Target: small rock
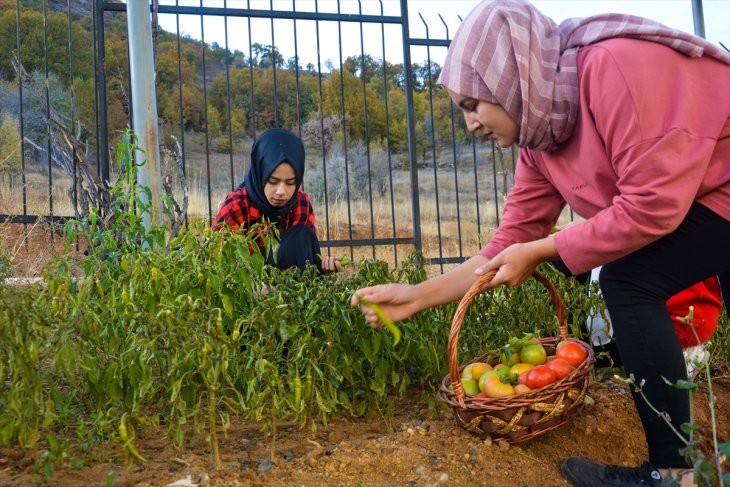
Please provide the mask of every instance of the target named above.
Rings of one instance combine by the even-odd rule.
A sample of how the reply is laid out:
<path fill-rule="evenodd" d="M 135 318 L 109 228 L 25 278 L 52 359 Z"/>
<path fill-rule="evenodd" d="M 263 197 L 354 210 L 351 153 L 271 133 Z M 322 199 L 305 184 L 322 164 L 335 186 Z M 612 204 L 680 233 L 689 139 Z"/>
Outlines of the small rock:
<path fill-rule="evenodd" d="M 418 475 L 422 475 L 424 472 L 426 467 L 419 465 L 415 467 L 414 467 L 413 471 Z"/>
<path fill-rule="evenodd" d="M 271 469 L 273 465 L 270 459 L 269 458 L 265 458 L 265 459 L 261 461 L 257 469 L 258 473 L 263 473 L 267 472 Z"/>
<path fill-rule="evenodd" d="M 431 464 L 433 465 L 437 465 L 441 463 L 441 461 L 439 457 L 434 456 L 432 457 L 431 458 Z"/>
<path fill-rule="evenodd" d="M 188 477 L 187 477 L 165 485 L 165 487 L 198 487 L 198 484 L 191 481 L 191 480 L 188 475 Z"/>
<path fill-rule="evenodd" d="M 584 398 L 584 405 L 589 407 L 595 405 L 595 401 L 591 396 L 587 395 Z"/>

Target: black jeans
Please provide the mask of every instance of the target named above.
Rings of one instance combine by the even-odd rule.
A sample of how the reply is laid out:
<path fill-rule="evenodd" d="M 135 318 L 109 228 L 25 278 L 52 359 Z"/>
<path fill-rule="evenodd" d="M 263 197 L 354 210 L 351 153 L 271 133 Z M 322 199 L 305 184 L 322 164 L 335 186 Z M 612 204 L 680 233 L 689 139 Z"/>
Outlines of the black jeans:
<path fill-rule="evenodd" d="M 662 412 L 668 413 L 675 428 L 680 431 L 680 425 L 690 421 L 688 392 L 665 385 L 663 377 L 673 383 L 681 379 L 687 379 L 686 368 L 682 350 L 666 305 L 667 298 L 692 285 L 714 275 L 719 275 L 725 304 L 730 296 L 730 221 L 726 220 L 702 205 L 694 204 L 682 223 L 674 232 L 631 254 L 603 266 L 599 278 L 602 293 L 610 313 L 614 336 L 627 376 L 633 374 L 638 385 L 644 380 L 643 392 L 653 407 Z M 656 467 L 677 467 L 686 465 L 685 459 L 679 452 L 685 445 L 668 426 L 663 418 L 658 416 L 638 393 L 632 390 L 633 397 L 647 437 L 650 461 Z"/>

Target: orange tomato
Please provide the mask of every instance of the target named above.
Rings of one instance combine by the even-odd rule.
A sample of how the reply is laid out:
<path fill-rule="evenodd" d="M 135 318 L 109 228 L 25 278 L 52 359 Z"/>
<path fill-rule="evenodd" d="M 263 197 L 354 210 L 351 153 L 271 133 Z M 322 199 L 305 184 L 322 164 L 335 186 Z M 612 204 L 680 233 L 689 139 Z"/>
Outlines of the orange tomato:
<path fill-rule="evenodd" d="M 498 373 L 496 370 L 493 370 L 483 373 L 478 382 L 479 389 L 482 391 L 485 391 L 485 387 L 484 383 L 486 379 L 490 376 L 495 376 L 499 377 Z"/>
<path fill-rule="evenodd" d="M 492 374 L 487 376 L 484 382 L 484 391 L 488 398 L 498 398 L 511 396 L 515 394 L 515 390 L 512 385 L 501 382 L 500 377 L 496 374 Z"/>
<path fill-rule="evenodd" d="M 478 381 L 485 371 L 486 372 L 492 370 L 491 365 L 481 362 L 477 362 L 471 365 L 474 365 L 471 369 L 471 378 L 472 378 Z"/>
<path fill-rule="evenodd" d="M 533 368 L 534 365 L 527 363 L 520 362 L 510 367 L 509 376 L 511 378 L 518 378 L 523 373 Z"/>

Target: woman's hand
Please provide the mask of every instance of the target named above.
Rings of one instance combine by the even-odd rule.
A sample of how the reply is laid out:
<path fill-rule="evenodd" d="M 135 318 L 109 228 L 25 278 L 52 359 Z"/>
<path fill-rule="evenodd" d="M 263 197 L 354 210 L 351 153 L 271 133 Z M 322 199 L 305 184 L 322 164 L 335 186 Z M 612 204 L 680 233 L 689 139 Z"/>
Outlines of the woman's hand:
<path fill-rule="evenodd" d="M 485 264 L 475 269 L 475 274 L 481 276 L 492 270 L 497 270 L 496 274 L 492 280 L 484 286 L 484 290 L 493 289 L 499 285 L 516 286 L 526 281 L 533 273 L 538 265 L 543 262 L 559 258 L 552 236 L 526 243 L 519 243 L 509 246 Z"/>
<path fill-rule="evenodd" d="M 321 269 L 324 274 L 328 274 L 334 272 L 342 272 L 343 268 L 339 257 L 332 256 L 330 255 L 322 256 Z"/>
<path fill-rule="evenodd" d="M 417 303 L 418 294 L 414 285 L 398 284 L 384 284 L 357 290 L 351 300 L 351 305 L 355 307 L 359 305 L 367 321 L 375 328 L 380 328 L 383 324 L 374 311 L 368 307 L 360 305 L 359 295 L 369 302 L 378 305 L 383 313 L 394 322 L 402 320 L 412 315 L 419 310 Z"/>

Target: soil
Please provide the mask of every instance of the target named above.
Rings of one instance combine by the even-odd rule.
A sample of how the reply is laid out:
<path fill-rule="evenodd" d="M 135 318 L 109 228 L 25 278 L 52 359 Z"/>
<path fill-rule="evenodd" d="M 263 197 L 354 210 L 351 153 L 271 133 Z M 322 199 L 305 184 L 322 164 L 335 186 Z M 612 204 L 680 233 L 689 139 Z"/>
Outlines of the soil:
<path fill-rule="evenodd" d="M 276 437 L 263 433 L 260 424 L 244 424 L 233 421 L 227 435 L 219 432 L 221 466 L 215 469 L 205 432 L 191 436 L 180 449 L 162 432 L 151 432 L 136 440 L 136 445 L 147 462 L 126 467 L 118 444 L 101 445 L 97 452 L 86 453 L 84 466 L 72 465 L 71 458 L 83 458 L 72 450 L 65 463 L 56 467 L 51 478 L 44 478 L 35 467 L 43 451 L 0 447 L 0 486 L 105 486 L 345 486 L 361 487 L 388 486 L 566 486 L 559 469 L 562 460 L 574 455 L 605 463 L 636 466 L 647 460 L 645 437 L 627 386 L 616 379 L 609 378 L 591 383 L 585 406 L 569 423 L 524 442 L 515 444 L 479 440 L 458 426 L 450 409 L 443 407 L 433 410 L 412 401 L 399 402 L 392 420 L 363 421 L 341 418 L 315 431 L 303 430 L 292 424 L 279 424 Z M 718 442 L 730 442 L 730 375 L 726 364 L 712 374 Z M 10 242 L 17 264 L 23 262 L 24 276 L 37 276 L 40 250 L 48 257 L 54 247 L 43 237 L 38 242 L 31 237 L 21 244 Z M 708 404 L 707 381 L 698 381 L 700 389 L 695 398 L 695 421 L 704 439 L 701 448 L 706 455 L 711 455 L 712 421 Z M 11 236 L 10 232 L 1 228 L 0 235 Z M 725 461 L 723 470 L 728 471 L 730 465 Z M 106 459 L 93 462 L 90 457 Z M 55 241 L 62 247 L 63 239 Z"/>
<path fill-rule="evenodd" d="M 204 433 L 194 436 L 180 449 L 162 434 L 149 435 L 137 441 L 140 453 L 149 461 L 126 468 L 117 445 L 108 445 L 109 452 L 116 452 L 117 461 L 90 463 L 81 468 L 73 468 L 67 464 L 56 468 L 50 480 L 33 471 L 41 451 L 0 448 L 0 486 L 24 486 L 44 483 L 50 486 L 273 486 L 497 486 L 566 486 L 558 468 L 565 458 L 575 455 L 606 463 L 635 466 L 647 460 L 645 438 L 626 384 L 613 380 L 592 382 L 585 408 L 568 423 L 524 442 L 510 445 L 503 442 L 482 441 L 457 426 L 450 409 L 434 411 L 406 403 L 400 404 L 392 421 L 357 421 L 342 419 L 320 427 L 316 434 L 289 424 L 279 425 L 277 438 L 262 433 L 260 425 L 233 423 L 226 437 L 219 432 L 222 466 L 215 469 Z M 718 375 L 711 381 L 717 400 L 715 411 L 719 442 L 730 442 L 730 375 Z M 712 438 L 706 386 L 701 388 L 695 400 L 696 421 L 704 438 Z M 710 455 L 710 441 L 705 439 L 701 449 Z M 110 470 L 114 476 L 114 484 L 106 484 Z M 726 461 L 723 470 L 729 469 Z"/>

